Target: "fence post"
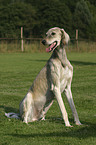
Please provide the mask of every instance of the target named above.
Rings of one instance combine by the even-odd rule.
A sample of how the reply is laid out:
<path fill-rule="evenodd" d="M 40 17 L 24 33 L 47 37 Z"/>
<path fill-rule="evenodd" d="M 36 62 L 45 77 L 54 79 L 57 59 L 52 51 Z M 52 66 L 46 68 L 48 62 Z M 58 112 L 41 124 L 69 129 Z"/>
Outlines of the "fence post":
<path fill-rule="evenodd" d="M 78 41 L 78 29 L 76 29 L 76 47 L 79 52 Z"/>
<path fill-rule="evenodd" d="M 21 51 L 23 52 L 24 51 L 23 40 L 23 27 L 21 27 Z"/>

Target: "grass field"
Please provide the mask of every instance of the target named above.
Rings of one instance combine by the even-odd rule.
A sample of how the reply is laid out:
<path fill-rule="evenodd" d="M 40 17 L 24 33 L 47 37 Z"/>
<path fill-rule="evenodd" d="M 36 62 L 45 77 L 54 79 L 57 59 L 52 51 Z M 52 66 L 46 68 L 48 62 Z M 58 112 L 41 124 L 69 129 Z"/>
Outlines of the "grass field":
<path fill-rule="evenodd" d="M 96 145 L 96 53 L 68 53 L 68 57 L 72 64 L 74 68 L 74 75 L 72 83 L 72 88 L 73 96 L 75 104 L 80 120 L 83 125 L 81 126 L 76 126 L 73 121 L 72 113 L 65 97 L 64 94 L 62 94 L 69 117 L 70 121 L 74 128 L 65 127 L 64 123 L 62 119 L 60 111 L 56 99 L 52 106 L 48 112 L 46 117 L 46 121 L 39 121 L 31 123 L 27 125 L 21 121 L 16 119 L 9 119 L 4 116 L 4 112 L 19 112 L 18 107 L 19 109 L 19 104 L 22 99 L 27 92 L 33 81 L 38 73 L 42 68 L 45 64 L 50 55 L 51 54 L 45 53 L 35 53 L 31 54 L 27 53 L 19 54 L 10 53 L 10 54 L 5 53 L 0 55 L 0 144 L 3 145 Z"/>

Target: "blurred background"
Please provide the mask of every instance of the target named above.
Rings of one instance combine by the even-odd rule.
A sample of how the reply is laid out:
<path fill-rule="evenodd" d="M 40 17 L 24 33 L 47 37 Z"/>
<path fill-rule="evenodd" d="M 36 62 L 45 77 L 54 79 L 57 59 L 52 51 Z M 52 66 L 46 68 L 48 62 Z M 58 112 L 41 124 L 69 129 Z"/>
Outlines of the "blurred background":
<path fill-rule="evenodd" d="M 76 0 L 72 1 L 68 0 L 37 0 L 0 0 L 0 52 L 13 51 L 27 51 L 31 52 L 36 51 L 41 51 L 45 50 L 41 44 L 41 40 L 44 36 L 44 35 L 49 28 L 56 27 L 64 28 L 66 32 L 70 35 L 71 40 L 70 42 L 68 51 L 85 51 L 89 52 L 92 51 L 96 51 L 96 0 Z"/>

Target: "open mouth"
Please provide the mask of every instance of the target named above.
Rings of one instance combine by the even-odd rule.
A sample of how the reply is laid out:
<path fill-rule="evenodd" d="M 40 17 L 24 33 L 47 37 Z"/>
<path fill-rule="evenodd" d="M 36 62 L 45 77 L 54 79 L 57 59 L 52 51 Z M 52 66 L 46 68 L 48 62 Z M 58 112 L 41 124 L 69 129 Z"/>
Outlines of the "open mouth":
<path fill-rule="evenodd" d="M 50 52 L 54 50 L 57 46 L 57 41 L 53 42 L 52 45 L 51 43 L 47 49 L 46 47 L 46 52 Z"/>

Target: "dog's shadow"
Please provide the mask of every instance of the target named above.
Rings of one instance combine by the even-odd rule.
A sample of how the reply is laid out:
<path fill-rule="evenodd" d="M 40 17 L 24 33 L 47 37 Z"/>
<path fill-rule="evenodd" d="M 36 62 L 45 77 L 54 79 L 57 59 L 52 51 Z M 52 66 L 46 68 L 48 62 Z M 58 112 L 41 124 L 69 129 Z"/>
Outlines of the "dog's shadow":
<path fill-rule="evenodd" d="M 94 62 L 88 62 L 80 61 L 70 60 L 71 64 L 78 65 L 96 65 L 96 63 Z M 31 61 L 37 62 L 35 61 L 40 62 L 47 62 L 47 58 L 46 60 L 41 59 L 31 60 L 30 58 L 30 62 Z"/>
<path fill-rule="evenodd" d="M 51 116 L 49 117 L 48 115 L 45 120 L 47 120 L 47 122 L 52 123 L 54 122 L 58 124 L 64 124 L 64 121 L 62 117 L 61 118 L 57 116 L 56 117 L 54 116 L 55 117 Z M 73 120 L 71 118 L 70 120 L 73 122 Z"/>
<path fill-rule="evenodd" d="M 57 130 L 53 130 L 53 129 L 48 132 L 42 131 L 42 133 L 38 133 L 37 131 L 37 133 L 23 134 L 15 134 L 17 133 L 7 134 L 7 135 L 11 136 L 17 138 L 15 137 L 22 138 L 27 138 L 25 139 L 30 138 L 34 138 L 36 139 L 38 137 L 44 138 L 45 137 L 49 137 L 47 138 L 52 137 L 70 137 L 74 138 L 85 139 L 89 137 L 96 137 L 96 133 L 95 129 L 96 131 L 96 125 L 94 124 L 90 124 L 90 122 L 88 126 L 84 125 L 83 125 L 80 127 L 76 126 L 74 129 L 74 127 L 70 128 L 71 127 L 64 127 L 63 125 L 64 130 L 59 130 L 61 129 Z M 84 122 L 84 124 L 88 124 L 86 123 Z"/>
<path fill-rule="evenodd" d="M 83 125 L 79 127 L 79 126 L 74 125 L 73 120 L 74 119 L 70 119 L 70 121 L 73 125 L 75 127 L 69 128 L 71 127 L 64 127 L 63 125 L 64 129 L 63 131 L 61 130 L 56 131 L 52 129 L 52 131 L 51 129 L 49 134 L 46 130 L 46 134 L 45 132 L 40 133 L 36 132 L 38 133 L 24 134 L 19 133 L 21 134 L 14 133 L 10 134 L 11 133 L 7 134 L 7 135 L 17 138 L 33 138 L 42 137 L 40 138 L 49 137 L 66 137 L 79 138 L 79 139 L 83 138 L 83 139 L 87 138 L 91 136 L 92 137 L 96 137 L 96 124 L 94 124 L 86 122 L 82 122 Z M 50 117 L 52 116 L 46 118 L 47 123 L 48 122 L 51 123 L 55 122 L 55 123 L 64 125 L 64 122 L 62 118 L 58 117 Z M 11 107 L 9 107 L 1 105 L 0 108 L 3 108 L 5 112 L 13 112 L 18 113 L 19 111 L 18 109 Z"/>
<path fill-rule="evenodd" d="M 15 108 L 2 105 L 0 105 L 0 108 L 4 110 L 4 112 L 8 113 L 6 112 L 12 112 L 19 113 L 19 109 L 17 109 Z"/>
<path fill-rule="evenodd" d="M 92 62 L 87 62 L 79 61 L 75 61 L 71 60 L 73 61 L 70 60 L 71 63 L 75 65 L 96 65 L 96 63 Z"/>

